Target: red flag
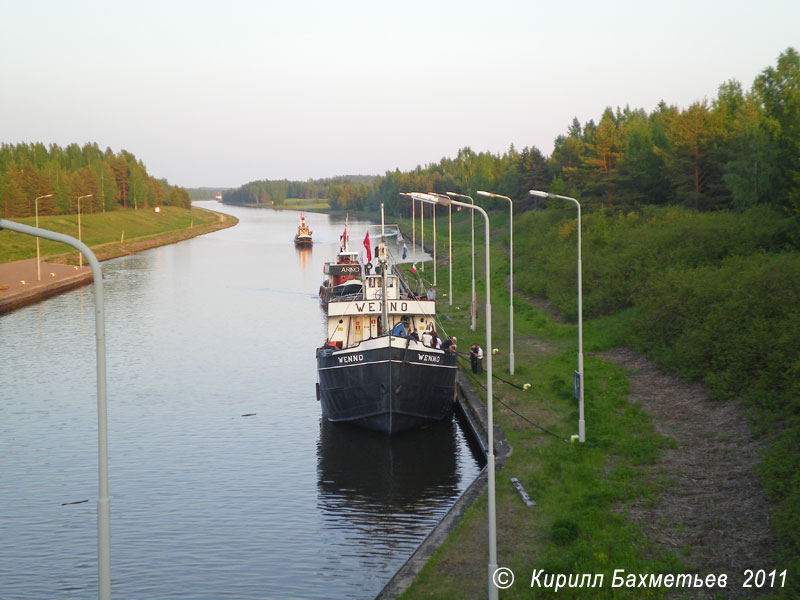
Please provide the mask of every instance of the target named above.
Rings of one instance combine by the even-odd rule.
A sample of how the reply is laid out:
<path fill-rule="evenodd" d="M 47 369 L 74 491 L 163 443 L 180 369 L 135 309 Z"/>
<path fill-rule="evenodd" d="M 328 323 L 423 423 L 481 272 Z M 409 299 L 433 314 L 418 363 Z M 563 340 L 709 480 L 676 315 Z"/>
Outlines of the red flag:
<path fill-rule="evenodd" d="M 366 250 L 366 254 L 368 262 L 371 261 L 372 257 L 370 245 L 369 235 L 368 230 L 364 239 L 364 245 Z"/>

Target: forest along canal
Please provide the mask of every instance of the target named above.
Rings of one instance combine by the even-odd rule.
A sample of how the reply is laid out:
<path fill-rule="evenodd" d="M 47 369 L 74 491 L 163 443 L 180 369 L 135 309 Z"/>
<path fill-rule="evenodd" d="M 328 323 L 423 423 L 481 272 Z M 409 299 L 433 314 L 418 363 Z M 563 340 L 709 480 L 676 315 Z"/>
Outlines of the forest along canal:
<path fill-rule="evenodd" d="M 456 421 L 390 438 L 322 422 L 315 394 L 315 350 L 324 340 L 325 318 L 317 296 L 324 261 L 334 257 L 344 220 L 315 213 L 305 214 L 315 241 L 311 249 L 296 249 L 292 242 L 299 220 L 298 212 L 234 208 L 210 202 L 199 205 L 236 215 L 241 221 L 236 227 L 104 263 L 108 359 L 109 460 L 112 551 L 112 591 L 114 598 L 373 598 L 478 474 L 479 465 Z M 88 286 L 0 316 L 0 599 L 87 598 L 96 595 L 97 420 L 93 288 Z M 367 223 L 350 220 L 351 240 L 359 247 Z"/>

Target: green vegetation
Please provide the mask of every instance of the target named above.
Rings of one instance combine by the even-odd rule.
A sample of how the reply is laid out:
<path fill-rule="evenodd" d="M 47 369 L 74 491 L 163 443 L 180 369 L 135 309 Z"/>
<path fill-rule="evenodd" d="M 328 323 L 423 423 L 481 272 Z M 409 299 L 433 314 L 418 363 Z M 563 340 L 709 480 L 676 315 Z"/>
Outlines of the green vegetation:
<path fill-rule="evenodd" d="M 800 359 L 797 348 L 800 337 L 800 254 L 791 242 L 796 232 L 795 220 L 766 206 L 741 212 L 710 214 L 675 208 L 649 209 L 640 213 L 592 214 L 584 219 L 584 314 L 589 317 L 615 314 L 614 337 L 654 358 L 658 363 L 688 379 L 703 380 L 715 397 L 728 401 L 745 400 L 755 433 L 763 437 L 767 446 L 759 474 L 775 507 L 771 522 L 780 539 L 779 563 L 791 568 L 796 583 L 800 572 L 800 521 L 800 449 L 790 441 L 800 439 Z M 570 319 L 576 318 L 575 269 L 576 219 L 568 211 L 553 209 L 539 213 L 528 213 L 519 219 L 519 258 L 536 266 L 521 273 L 517 280 L 521 290 L 540 297 L 547 297 Z"/>
<path fill-rule="evenodd" d="M 250 182 L 234 190 L 223 192 L 223 199 L 225 203 L 253 206 L 266 206 L 278 208 L 296 208 L 299 202 L 306 201 L 329 205 L 334 208 L 345 208 L 358 205 L 362 207 L 370 185 L 375 178 L 371 176 L 341 176 L 339 177 L 302 182 L 283 180 L 267 180 Z"/>
<path fill-rule="evenodd" d="M 315 198 L 306 199 L 296 198 L 287 198 L 284 202 L 281 208 L 295 210 L 320 211 L 324 211 L 330 208 L 330 203 L 326 200 Z"/>
<path fill-rule="evenodd" d="M 218 194 L 221 194 L 230 188 L 201 187 L 199 188 L 187 188 L 191 201 L 210 200 L 214 200 Z"/>
<path fill-rule="evenodd" d="M 573 123 L 547 159 L 536 148 L 511 149 L 501 157 L 462 149 L 457 157 L 407 173 L 393 172 L 376 181 L 364 202 L 366 208 L 384 201 L 388 212 L 410 216 L 411 204 L 399 191 L 456 191 L 473 195 L 480 189 L 508 195 L 514 200 L 516 283 L 519 292 L 548 301 L 568 323 L 555 323 L 526 301 L 515 300 L 515 329 L 518 336 L 516 382 L 529 377 L 537 394 L 528 396 L 498 384 L 499 397 L 563 438 L 574 429 L 576 407 L 569 399 L 569 374 L 574 365 L 576 219 L 573 205 L 531 199 L 526 191 L 538 189 L 577 197 L 582 207 L 585 349 L 588 353 L 628 344 L 687 379 L 703 381 L 716 399 L 742 405 L 764 450 L 758 473 L 774 508 L 769 520 L 778 540 L 773 564 L 789 570 L 788 586 L 774 595 L 790 599 L 800 595 L 800 400 L 798 339 L 800 326 L 800 54 L 789 48 L 774 67 L 765 69 L 746 93 L 735 80 L 722 85 L 714 102 L 698 102 L 684 110 L 661 103 L 655 111 L 606 109 L 599 123 Z M 618 422 L 622 427 L 605 438 L 605 425 L 579 450 L 522 430 L 519 418 L 501 409 L 497 414 L 515 449 L 506 470 L 536 491 L 537 510 L 525 516 L 509 499 L 514 494 L 498 480 L 498 514 L 511 514 L 515 533 L 500 541 L 504 565 L 529 571 L 532 561 L 559 572 L 603 572 L 603 560 L 627 571 L 657 572 L 679 559 L 649 547 L 636 527 L 619 516 L 629 502 L 647 503 L 661 483 L 641 469 L 656 459 L 662 443 L 638 408 L 613 399 L 626 397 L 624 379 L 612 367 L 589 355 L 586 359 L 587 390 L 592 389 L 587 422 Z M 479 560 L 467 574 L 453 556 L 485 548 L 485 507 L 475 506 L 450 541 L 425 570 L 408 597 L 471 597 L 485 590 L 485 565 Z M 466 331 L 469 272 L 458 262 L 454 269 L 459 310 L 442 310 L 445 327 L 463 343 L 482 339 Z M 506 256 L 493 250 L 492 277 L 495 337 L 507 333 L 506 306 Z M 507 226 L 507 202 L 475 198 L 492 213 L 493 240 L 501 243 Z M 458 220 L 460 252 L 464 250 L 463 213 Z M 446 272 L 439 271 L 439 298 Z M 544 343 L 553 354 L 537 351 Z"/>
<path fill-rule="evenodd" d="M 623 370 L 601 359 L 586 356 L 586 387 L 592 391 L 585 416 L 592 429 L 589 441 L 582 445 L 565 442 L 576 429 L 577 406 L 572 393 L 572 372 L 576 367 L 576 338 L 574 325 L 556 322 L 550 315 L 517 297 L 515 302 L 516 360 L 515 376 L 509 376 L 506 352 L 494 356 L 495 374 L 519 385 L 529 381 L 533 387 L 526 392 L 498 381 L 494 382 L 495 414 L 514 450 L 497 479 L 498 552 L 501 565 L 513 569 L 521 583 L 502 593 L 503 597 L 532 597 L 528 582 L 534 566 L 550 573 L 606 573 L 609 581 L 614 567 L 631 572 L 669 573 L 685 569 L 675 556 L 648 544 L 638 527 L 626 520 L 622 508 L 633 502 L 652 502 L 665 482 L 651 476 L 648 469 L 668 441 L 655 433 L 647 413 L 627 400 L 628 384 Z M 486 495 L 474 505 L 403 598 L 479 598 L 486 594 Z M 473 341 L 484 345 L 483 316 L 483 223 L 476 226 L 476 267 L 479 302 L 479 332 L 469 332 L 470 246 L 468 215 L 463 214 L 454 217 L 454 303 L 451 308 L 446 297 L 449 281 L 447 268 L 439 266 L 437 312 L 446 334 L 458 336 L 460 352 L 466 352 Z M 507 349 L 509 298 L 505 280 L 509 263 L 499 244 L 492 243 L 492 298 L 494 345 Z M 587 343 L 598 349 L 608 347 L 606 340 L 616 340 L 614 319 L 603 319 L 594 330 L 587 325 Z M 524 506 L 508 479 L 516 476 L 537 502 L 535 509 Z M 611 590 L 609 585 L 592 591 L 592 598 L 637 597 L 638 590 Z M 491 214 L 493 232 L 507 231 L 507 211 Z M 447 218 L 438 219 L 440 256 L 446 255 L 445 233 Z M 432 263 L 428 262 L 420 276 L 425 286 L 433 279 Z M 510 409 L 516 411 L 556 435 L 533 428 Z M 469 374 L 480 392 L 485 384 L 485 374 L 477 377 Z M 412 226 L 405 221 L 402 225 L 407 238 Z M 537 589 L 536 597 L 551 597 Z"/>
<path fill-rule="evenodd" d="M 103 153 L 96 144 L 86 144 L 82 148 L 73 143 L 63 149 L 53 143 L 48 147 L 41 143 L 34 144 L 0 145 L 0 216 L 9 220 L 34 215 L 38 208 L 38 216 L 74 214 L 78 212 L 78 198 L 83 197 L 79 206 L 82 213 L 108 212 L 120 208 L 144 208 L 167 205 L 191 208 L 189 192 L 183 188 L 171 186 L 164 180 L 158 180 L 148 174 L 142 162 L 125 150 L 115 155 L 109 147 Z M 41 197 L 37 204 L 36 197 Z"/>
<path fill-rule="evenodd" d="M 257 207 L 281 209 L 292 210 L 321 211 L 328 211 L 330 208 L 330 204 L 327 199 L 311 198 L 286 198 L 281 203 L 276 205 L 266 203 L 246 204 L 242 206 L 253 207 Z"/>
<path fill-rule="evenodd" d="M 710 102 L 699 101 L 684 109 L 661 102 L 654 110 L 606 108 L 598 122 L 579 123 L 576 119 L 556 141 L 552 155 L 546 158 L 536 147 L 526 147 L 519 151 L 512 146 L 502 155 L 473 151 L 469 146 L 458 151 L 457 156 L 404 173 L 397 170 L 376 178 L 342 178 L 304 182 L 272 181 L 253 182 L 224 195 L 225 202 L 281 204 L 286 197 L 329 199 L 332 209 L 376 211 L 383 202 L 388 214 L 410 216 L 410 206 L 397 193 L 411 191 L 460 192 L 473 195 L 476 190 L 486 190 L 510 196 L 521 211 L 535 205 L 527 190 L 538 189 L 578 197 L 586 209 L 638 207 L 648 205 L 678 205 L 702 210 L 741 209 L 764 204 L 781 208 L 800 220 L 800 55 L 791 47 L 779 56 L 776 67 L 765 68 L 748 91 L 736 80 L 720 84 L 718 96 Z"/>
<path fill-rule="evenodd" d="M 561 442 L 576 430 L 577 407 L 572 395 L 571 373 L 576 366 L 576 223 L 574 205 L 555 203 L 547 209 L 527 212 L 515 218 L 515 295 L 516 373 L 510 378 L 505 353 L 496 355 L 495 373 L 520 385 L 529 381 L 533 386 L 527 393 L 500 382 L 495 382 L 495 415 L 515 450 L 497 480 L 500 564 L 529 577 L 534 565 L 551 573 L 612 573 L 613 569 L 642 573 L 687 572 L 692 547 L 675 554 L 650 546 L 637 525 L 624 517 L 626 507 L 652 503 L 666 482 L 651 470 L 668 440 L 654 433 L 649 415 L 626 399 L 628 388 L 624 372 L 592 354 L 619 345 L 632 345 L 684 378 L 703 381 L 719 401 L 743 403 L 754 431 L 766 448 L 758 473 L 774 507 L 769 520 L 778 540 L 773 564 L 789 570 L 788 587 L 775 593 L 777 598 L 796 598 L 800 576 L 800 454 L 796 442 L 800 437 L 800 359 L 796 340 L 800 338 L 800 256 L 794 244 L 796 221 L 784 211 L 764 205 L 737 212 L 705 212 L 677 207 L 649 207 L 634 211 L 598 210 L 584 217 L 582 227 L 587 404 L 586 417 L 590 432 L 584 446 Z M 486 504 L 478 502 L 404 597 L 461 598 L 484 594 L 486 582 Z M 440 265 L 438 272 L 439 314 L 447 334 L 457 335 L 462 352 L 473 342 L 483 343 L 484 332 L 469 332 L 468 303 L 470 280 L 469 215 L 454 213 L 454 307 L 447 304 L 448 270 Z M 502 349 L 508 345 L 508 261 L 502 246 L 507 240 L 508 210 L 492 212 L 492 296 L 494 345 Z M 534 511 L 524 507 L 507 479 L 517 476 L 538 503 Z M 521 296 L 546 298 L 567 321 L 559 323 Z M 476 221 L 476 271 L 483 272 L 483 224 Z M 439 208 L 439 258 L 446 256 L 446 212 Z M 642 590 L 605 589 L 591 597 L 637 597 Z M 556 438 L 529 426 L 503 404 L 555 433 Z M 504 593 L 504 597 L 531 597 L 524 584 Z M 421 277 L 433 279 L 430 261 Z M 475 554 L 476 560 L 465 564 L 463 556 Z M 477 283 L 479 298 L 483 297 L 484 282 Z M 402 222 L 407 238 L 412 225 Z M 538 589 L 536 597 L 550 597 Z"/>
<path fill-rule="evenodd" d="M 186 209 L 181 207 L 165 206 L 158 215 L 152 210 L 117 210 L 109 212 L 81 215 L 81 240 L 93 249 L 100 260 L 106 259 L 142 249 L 176 241 L 235 224 L 236 220 L 229 216 L 201 209 Z M 36 257 L 36 246 L 34 238 L 7 230 L 0 230 L 0 263 Z M 77 215 L 41 216 L 38 221 L 40 227 L 78 238 Z M 41 256 L 58 255 L 76 260 L 76 252 L 66 252 L 64 244 L 47 240 L 40 240 Z M 30 217 L 14 220 L 34 227 L 36 219 Z"/>

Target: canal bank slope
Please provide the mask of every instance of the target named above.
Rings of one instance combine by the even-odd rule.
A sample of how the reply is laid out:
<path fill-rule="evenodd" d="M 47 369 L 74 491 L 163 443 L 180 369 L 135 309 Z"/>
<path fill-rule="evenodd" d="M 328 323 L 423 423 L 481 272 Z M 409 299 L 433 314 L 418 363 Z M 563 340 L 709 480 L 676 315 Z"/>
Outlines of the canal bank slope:
<path fill-rule="evenodd" d="M 501 594 L 511 597 L 561 597 L 551 588 L 531 587 L 532 574 L 538 570 L 540 578 L 588 573 L 604 577 L 604 584 L 588 589 L 565 592 L 573 598 L 639 598 L 644 591 L 652 598 L 671 597 L 667 587 L 611 589 L 612 573 L 680 575 L 727 574 L 728 588 L 681 590 L 693 598 L 747 598 L 741 564 L 773 564 L 775 543 L 769 520 L 770 509 L 756 474 L 757 443 L 737 407 L 724 407 L 673 375 L 642 367 L 642 359 L 622 361 L 616 349 L 621 343 L 619 318 L 596 318 L 585 323 L 586 443 L 569 443 L 577 428 L 577 402 L 574 397 L 573 376 L 577 358 L 576 327 L 553 317 L 551 309 L 514 292 L 516 373 L 510 375 L 508 359 L 508 258 L 501 244 L 491 245 L 494 367 L 494 415 L 515 450 L 496 477 L 498 566 L 512 570 L 517 582 Z M 393 591 L 404 599 L 485 597 L 487 586 L 487 499 L 483 491 L 405 591 Z M 466 345 L 485 340 L 480 310 L 477 333 L 469 330 L 469 226 L 454 227 L 453 246 L 454 265 L 453 304 L 437 302 L 437 313 L 447 335 L 455 335 Z M 527 507 L 510 480 L 516 477 L 537 504 Z M 465 372 L 481 395 L 485 377 Z M 432 272 L 430 261 L 425 272 L 417 266 L 427 289 Z M 448 264 L 440 260 L 439 293 L 444 292 L 442 274 Z"/>
<path fill-rule="evenodd" d="M 79 266 L 76 251 L 44 256 L 38 266 L 35 257 L 0 263 L 0 314 L 33 303 L 92 282 L 92 275 L 89 266 Z M 155 226 L 152 233 L 139 230 L 138 235 L 125 239 L 123 232 L 118 241 L 97 243 L 90 245 L 98 260 L 103 261 L 180 241 L 236 225 L 239 221 L 235 217 L 196 207 L 190 210 L 191 217 L 188 226 L 160 232 Z M 70 231 L 62 231 L 64 222 L 55 223 L 52 230 L 71 235 Z M 48 228 L 48 222 L 42 218 L 41 228 Z M 113 233 L 114 237 L 121 224 L 117 222 Z M 121 214 L 114 213 L 115 220 L 120 220 Z M 12 232 L 4 232 L 9 235 L 22 236 Z M 101 215 L 92 215 L 95 219 Z"/>

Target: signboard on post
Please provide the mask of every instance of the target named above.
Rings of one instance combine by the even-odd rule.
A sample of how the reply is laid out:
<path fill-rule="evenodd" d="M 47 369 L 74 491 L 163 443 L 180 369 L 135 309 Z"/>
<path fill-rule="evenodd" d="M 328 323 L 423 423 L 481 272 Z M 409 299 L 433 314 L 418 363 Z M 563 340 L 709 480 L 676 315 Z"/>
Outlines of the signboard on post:
<path fill-rule="evenodd" d="M 582 384 L 581 379 L 580 373 L 578 371 L 574 371 L 574 377 L 573 381 L 574 395 L 576 399 L 580 399 L 580 395 L 581 385 Z"/>

